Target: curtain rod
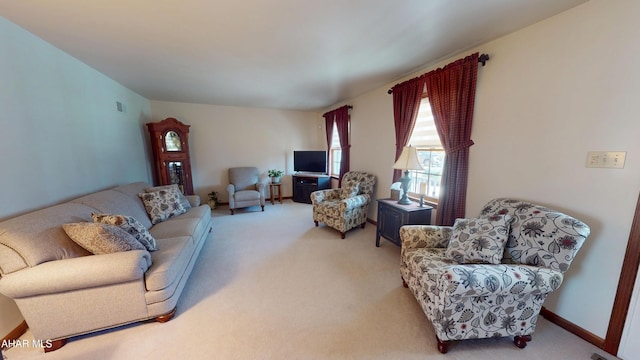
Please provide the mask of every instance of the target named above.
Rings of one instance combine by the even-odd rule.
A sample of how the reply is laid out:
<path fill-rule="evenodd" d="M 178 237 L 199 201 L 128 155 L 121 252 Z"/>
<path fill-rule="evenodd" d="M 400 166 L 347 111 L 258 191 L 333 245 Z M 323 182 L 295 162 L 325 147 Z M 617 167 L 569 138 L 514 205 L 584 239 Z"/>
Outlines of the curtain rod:
<path fill-rule="evenodd" d="M 481 63 L 483 67 L 484 65 L 485 67 L 486 62 L 490 60 L 490 56 L 487 54 L 481 54 L 478 58 L 478 63 Z M 393 92 L 393 88 L 388 90 L 388 94 L 392 94 Z M 418 76 L 417 78 L 419 78 Z"/>
<path fill-rule="evenodd" d="M 347 105 L 340 107 L 333 110 L 327 112 L 322 115 L 324 116 L 343 107 L 348 107 L 346 108 L 351 109 L 354 107 L 350 105 Z"/>

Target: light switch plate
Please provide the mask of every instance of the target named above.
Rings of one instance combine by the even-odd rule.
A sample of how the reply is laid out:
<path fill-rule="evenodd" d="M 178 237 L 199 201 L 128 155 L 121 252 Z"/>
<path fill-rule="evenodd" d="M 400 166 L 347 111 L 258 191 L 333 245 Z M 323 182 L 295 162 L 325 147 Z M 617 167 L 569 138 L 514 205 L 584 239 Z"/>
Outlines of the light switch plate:
<path fill-rule="evenodd" d="M 599 151 L 588 152 L 586 167 L 591 168 L 603 168 L 620 169 L 624 168 L 626 152 Z"/>

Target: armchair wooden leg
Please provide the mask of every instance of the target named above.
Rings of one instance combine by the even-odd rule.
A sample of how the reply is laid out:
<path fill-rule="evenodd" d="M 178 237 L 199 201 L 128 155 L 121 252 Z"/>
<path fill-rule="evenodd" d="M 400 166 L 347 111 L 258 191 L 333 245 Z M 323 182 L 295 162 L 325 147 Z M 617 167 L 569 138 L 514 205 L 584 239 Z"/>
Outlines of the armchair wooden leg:
<path fill-rule="evenodd" d="M 443 341 L 436 337 L 437 341 L 438 350 L 443 354 L 445 354 L 448 352 L 448 348 L 450 344 L 450 341 Z"/>
<path fill-rule="evenodd" d="M 403 277 L 402 280 L 402 284 L 404 288 L 408 288 L 408 285 L 404 279 Z"/>
<path fill-rule="evenodd" d="M 262 212 L 264 212 L 264 205 L 261 205 Z"/>
<path fill-rule="evenodd" d="M 173 318 L 177 311 L 177 307 L 174 307 L 169 313 L 156 317 L 155 319 L 157 322 L 164 323 L 169 321 Z"/>
<path fill-rule="evenodd" d="M 65 339 L 61 339 L 52 341 L 50 347 L 44 347 L 44 352 L 46 353 L 54 351 L 59 349 L 65 345 L 67 341 L 66 337 Z"/>
<path fill-rule="evenodd" d="M 366 221 L 361 224 L 361 228 L 364 229 L 365 227 Z"/>
<path fill-rule="evenodd" d="M 514 343 L 518 348 L 522 349 L 526 347 L 528 342 L 532 340 L 532 336 L 530 335 L 524 335 L 522 336 L 515 336 L 514 339 Z"/>
<path fill-rule="evenodd" d="M 345 239 L 346 233 L 345 232 L 341 232 L 341 239 Z"/>
<path fill-rule="evenodd" d="M 234 215 L 234 209 L 230 209 L 231 216 L 232 215 Z"/>
<path fill-rule="evenodd" d="M 315 227 L 318 227 L 319 225 L 318 221 L 314 221 L 315 225 Z"/>

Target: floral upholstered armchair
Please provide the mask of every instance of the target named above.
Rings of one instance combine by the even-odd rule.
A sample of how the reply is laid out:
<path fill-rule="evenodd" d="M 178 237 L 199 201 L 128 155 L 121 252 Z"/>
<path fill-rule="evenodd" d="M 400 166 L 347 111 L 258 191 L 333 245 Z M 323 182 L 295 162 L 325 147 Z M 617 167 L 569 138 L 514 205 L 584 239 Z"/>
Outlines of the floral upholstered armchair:
<path fill-rule="evenodd" d="M 342 181 L 341 188 L 315 191 L 311 194 L 311 198 L 313 206 L 313 218 L 316 228 L 320 221 L 340 232 L 343 240 L 347 231 L 357 226 L 364 228 L 367 218 L 368 205 L 371 201 L 376 180 L 375 176 L 365 172 L 355 171 L 351 171 L 344 174 Z"/>
<path fill-rule="evenodd" d="M 450 341 L 463 339 L 513 336 L 515 345 L 521 348 L 525 347 L 535 329 L 538 315 L 548 294 L 559 288 L 563 280 L 563 275 L 590 233 L 589 227 L 584 223 L 563 213 L 524 201 L 512 199 L 495 199 L 487 203 L 477 219 L 457 219 L 453 227 L 415 225 L 403 226 L 400 231 L 402 243 L 401 258 L 401 273 L 404 285 L 410 288 L 434 328 L 440 352 L 447 353 Z"/>

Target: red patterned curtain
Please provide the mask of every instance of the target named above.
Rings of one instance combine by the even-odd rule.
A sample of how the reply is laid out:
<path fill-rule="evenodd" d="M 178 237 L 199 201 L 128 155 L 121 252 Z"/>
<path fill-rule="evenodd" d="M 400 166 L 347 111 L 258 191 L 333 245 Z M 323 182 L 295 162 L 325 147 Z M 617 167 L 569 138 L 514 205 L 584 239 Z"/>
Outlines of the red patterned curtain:
<path fill-rule="evenodd" d="M 340 142 L 341 152 L 341 158 L 339 180 L 339 186 L 341 186 L 342 178 L 345 173 L 349 171 L 350 167 L 350 155 L 349 132 L 350 128 L 349 105 L 344 106 L 334 110 L 335 116 L 335 121 Z"/>
<path fill-rule="evenodd" d="M 468 166 L 469 148 L 473 143 L 471 135 L 479 53 L 476 53 L 423 75 L 426 81 L 427 92 L 435 123 L 446 155 L 442 177 L 441 188 L 435 224 L 452 226 L 456 218 L 464 218 L 466 207 L 466 196 L 468 177 Z"/>
<path fill-rule="evenodd" d="M 331 111 L 324 114 L 322 115 L 325 119 L 325 123 L 327 146 L 327 150 L 330 151 L 332 144 L 332 139 L 334 123 L 335 114 L 333 113 L 336 111 Z"/>
<path fill-rule="evenodd" d="M 416 122 L 420 103 L 423 94 L 425 81 L 423 77 L 421 76 L 396 85 L 390 90 L 393 94 L 394 123 L 395 127 L 396 143 L 396 148 L 395 161 L 399 158 L 402 152 L 403 148 L 407 145 Z M 395 169 L 393 175 L 393 182 L 398 182 L 402 174 L 401 170 Z"/>

